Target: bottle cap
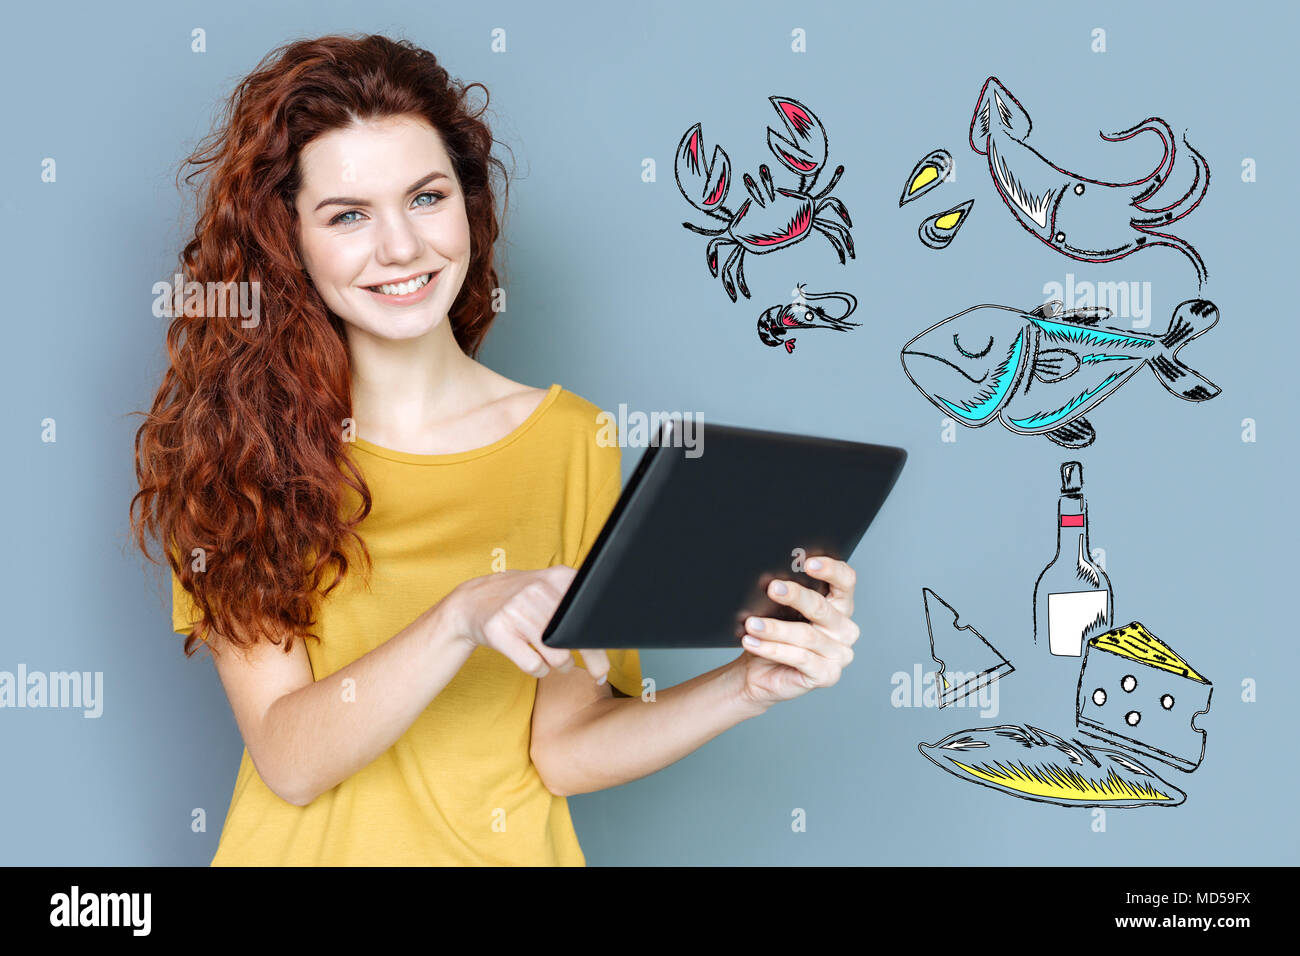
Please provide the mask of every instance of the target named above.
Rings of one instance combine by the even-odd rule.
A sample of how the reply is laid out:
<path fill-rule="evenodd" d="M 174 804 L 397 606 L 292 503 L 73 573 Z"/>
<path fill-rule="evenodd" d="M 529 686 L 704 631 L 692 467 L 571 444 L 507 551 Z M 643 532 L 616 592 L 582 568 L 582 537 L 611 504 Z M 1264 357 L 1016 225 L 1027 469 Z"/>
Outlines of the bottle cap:
<path fill-rule="evenodd" d="M 1081 491 L 1083 481 L 1082 476 L 1082 464 L 1078 462 L 1066 462 L 1061 465 L 1062 492 L 1069 493 L 1076 493 Z"/>

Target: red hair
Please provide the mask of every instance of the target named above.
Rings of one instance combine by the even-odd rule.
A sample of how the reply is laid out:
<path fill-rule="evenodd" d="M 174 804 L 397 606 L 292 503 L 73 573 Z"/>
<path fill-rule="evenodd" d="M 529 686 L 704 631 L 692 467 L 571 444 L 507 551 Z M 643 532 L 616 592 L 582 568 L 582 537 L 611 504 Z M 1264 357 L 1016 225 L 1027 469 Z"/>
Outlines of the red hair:
<path fill-rule="evenodd" d="M 351 417 L 350 366 L 342 320 L 328 310 L 306 274 L 299 256 L 295 200 L 300 184 L 299 154 L 318 135 L 373 118 L 418 115 L 435 128 L 460 180 L 473 250 L 467 276 L 449 315 L 456 343 L 474 358 L 494 317 L 490 299 L 498 285 L 493 253 L 498 231 L 492 173 L 506 168 L 490 153 L 495 139 L 479 117 L 487 107 L 486 87 L 454 81 L 433 54 L 409 42 L 380 36 L 331 36 L 290 42 L 271 52 L 231 93 L 222 122 L 183 163 L 194 167 L 185 182 L 205 173 L 194 234 L 184 247 L 177 267 L 185 282 L 260 282 L 260 323 L 245 329 L 239 319 L 177 313 L 166 332 L 169 364 L 148 414 L 135 435 L 135 464 L 139 490 L 129 503 L 133 541 L 154 564 L 145 536 L 164 542 L 167 561 L 203 615 L 184 645 L 189 656 L 212 631 L 241 648 L 284 634 L 286 653 L 297 636 L 314 637 L 314 595 L 332 565 L 335 576 L 322 593 L 328 595 L 348 571 L 347 545 L 357 543 L 369 568 L 372 558 L 355 528 L 371 511 L 370 490 L 345 449 L 344 424 Z M 347 485 L 362 501 L 350 517 L 341 514 Z M 474 86 L 484 90 L 484 106 L 471 113 L 466 100 Z M 202 574 L 190 567 L 196 548 L 205 554 Z"/>

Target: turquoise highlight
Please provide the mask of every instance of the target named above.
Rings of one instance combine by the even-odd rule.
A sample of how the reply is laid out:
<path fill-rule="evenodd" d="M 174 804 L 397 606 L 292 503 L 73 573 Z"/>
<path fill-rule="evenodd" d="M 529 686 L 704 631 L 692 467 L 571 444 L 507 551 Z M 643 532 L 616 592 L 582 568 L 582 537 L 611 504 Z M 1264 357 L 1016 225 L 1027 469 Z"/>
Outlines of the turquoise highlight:
<path fill-rule="evenodd" d="M 1028 320 L 1050 337 L 1091 345 L 1116 345 L 1143 348 L 1152 348 L 1155 343 L 1153 339 L 1140 338 L 1112 331 L 1080 327 L 1027 316 Z"/>
<path fill-rule="evenodd" d="M 1009 351 L 1008 357 L 995 374 L 994 382 L 990 394 L 977 404 L 969 408 L 955 405 L 940 396 L 935 397 L 954 414 L 968 422 L 981 422 L 994 412 L 1001 404 L 1014 380 L 1013 371 L 1019 368 L 1023 348 L 1024 332 L 1020 331 Z"/>
<path fill-rule="evenodd" d="M 1101 354 L 1089 354 L 1082 356 L 1081 362 L 1086 363 L 1093 363 L 1112 360 L 1135 360 L 1135 357 L 1127 355 Z"/>
<path fill-rule="evenodd" d="M 1039 414 L 1023 419 L 1010 419 L 1012 423 L 1019 427 L 1028 429 L 1054 425 L 1064 418 L 1088 400 L 1104 390 L 1121 376 L 1118 372 L 1109 376 L 1094 388 L 1086 391 L 1077 396 L 1064 406 L 1056 411 L 1044 414 Z"/>

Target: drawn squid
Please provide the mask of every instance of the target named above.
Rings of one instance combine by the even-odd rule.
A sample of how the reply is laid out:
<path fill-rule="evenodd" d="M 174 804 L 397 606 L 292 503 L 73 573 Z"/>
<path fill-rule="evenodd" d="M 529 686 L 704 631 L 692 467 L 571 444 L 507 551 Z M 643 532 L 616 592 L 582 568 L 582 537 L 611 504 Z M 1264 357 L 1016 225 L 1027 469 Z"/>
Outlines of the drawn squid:
<path fill-rule="evenodd" d="M 1202 200 L 1209 186 L 1209 167 L 1204 157 L 1183 138 L 1193 160 L 1193 181 L 1185 193 L 1176 200 L 1155 206 L 1167 197 L 1158 195 L 1168 180 L 1175 161 L 1175 136 L 1165 120 L 1151 116 L 1123 132 L 1099 135 L 1106 141 L 1128 141 L 1143 132 L 1153 132 L 1163 140 L 1164 152 L 1154 171 L 1132 182 L 1113 183 L 1085 177 L 1051 163 L 1026 142 L 1033 124 L 1018 100 L 994 77 L 989 77 L 981 90 L 971 123 L 969 140 L 973 151 L 987 156 L 990 172 L 1001 198 L 1025 229 L 1061 254 L 1080 261 L 1110 262 L 1155 245 L 1176 249 L 1192 262 L 1200 284 L 1208 274 L 1200 254 L 1186 241 L 1163 230 L 1192 212 Z"/>

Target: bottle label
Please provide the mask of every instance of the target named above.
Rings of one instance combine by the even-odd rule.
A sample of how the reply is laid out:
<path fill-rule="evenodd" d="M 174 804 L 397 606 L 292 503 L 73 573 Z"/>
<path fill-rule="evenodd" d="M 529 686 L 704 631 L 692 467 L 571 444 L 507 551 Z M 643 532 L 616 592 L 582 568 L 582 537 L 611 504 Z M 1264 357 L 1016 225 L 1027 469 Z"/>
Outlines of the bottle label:
<path fill-rule="evenodd" d="M 1048 594 L 1049 648 L 1051 653 L 1060 656 L 1081 656 L 1084 640 L 1107 629 L 1110 624 L 1108 613 L 1108 592 L 1104 590 L 1092 590 L 1081 592 Z"/>
<path fill-rule="evenodd" d="M 1064 514 L 1060 516 L 1060 527 L 1083 527 L 1085 522 L 1083 514 L 1073 515 Z"/>

